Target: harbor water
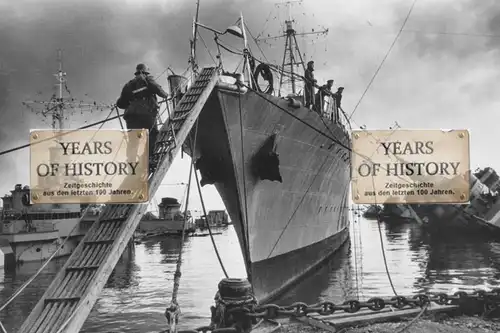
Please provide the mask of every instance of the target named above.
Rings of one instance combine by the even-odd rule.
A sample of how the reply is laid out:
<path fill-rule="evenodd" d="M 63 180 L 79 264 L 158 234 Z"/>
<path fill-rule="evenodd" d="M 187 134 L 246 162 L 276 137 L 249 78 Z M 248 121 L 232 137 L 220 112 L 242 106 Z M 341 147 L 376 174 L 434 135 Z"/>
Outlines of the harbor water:
<path fill-rule="evenodd" d="M 326 264 L 281 298 L 280 303 L 289 303 L 296 300 L 312 303 L 322 300 L 338 302 L 354 298 L 366 299 L 375 296 L 394 296 L 387 272 L 388 271 L 397 294 L 404 295 L 420 292 L 454 292 L 460 290 L 470 291 L 479 288 L 493 288 L 500 274 L 500 244 L 481 241 L 467 242 L 452 237 L 447 240 L 432 240 L 416 225 L 397 223 L 385 224 L 358 218 L 351 226 L 351 240 Z M 182 275 L 178 299 L 182 313 L 180 323 L 181 330 L 210 324 L 210 310 L 218 283 L 223 276 L 209 237 L 188 237 L 182 247 L 180 237 L 161 237 L 144 241 L 122 257 L 85 324 L 81 332 L 158 332 L 166 328 L 166 321 L 163 314 L 170 301 L 177 256 L 181 248 L 183 252 Z M 50 264 L 36 280 L 0 314 L 1 320 L 8 332 L 16 332 L 64 262 L 60 260 Z M 230 277 L 244 277 L 245 271 L 235 230 L 230 225 L 214 238 Z M 41 263 L 28 263 L 21 266 L 15 271 L 0 271 L 0 300 L 2 304 L 28 279 L 36 272 Z M 386 271 L 383 252 L 387 263 Z M 381 239 L 385 252 L 381 247 Z"/>

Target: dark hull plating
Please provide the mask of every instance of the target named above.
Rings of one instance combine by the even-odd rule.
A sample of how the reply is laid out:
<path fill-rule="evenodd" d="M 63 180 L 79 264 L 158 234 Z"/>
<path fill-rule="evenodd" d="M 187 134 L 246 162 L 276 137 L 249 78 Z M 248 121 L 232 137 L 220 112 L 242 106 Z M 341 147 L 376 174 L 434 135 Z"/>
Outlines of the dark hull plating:
<path fill-rule="evenodd" d="M 190 138 L 197 134 L 194 158 L 205 161 L 200 168 L 205 180 L 215 185 L 224 202 L 236 230 L 255 294 L 259 301 L 266 301 L 276 296 L 302 276 L 336 251 L 348 238 L 349 223 L 348 218 L 348 196 L 350 176 L 348 151 L 284 112 L 281 108 L 287 110 L 305 122 L 334 137 L 345 145 L 350 146 L 349 138 L 344 128 L 334 124 L 325 124 L 318 114 L 302 107 L 292 109 L 286 100 L 268 95 L 263 95 L 270 103 L 252 91 L 242 94 L 217 87 L 212 94 L 200 115 L 198 127 L 193 129 Z M 276 147 L 279 158 L 279 166 L 282 182 L 261 180 L 252 169 L 252 160 L 263 144 L 273 133 L 277 134 Z M 184 148 L 192 155 L 188 148 L 191 144 L 189 139 Z"/>

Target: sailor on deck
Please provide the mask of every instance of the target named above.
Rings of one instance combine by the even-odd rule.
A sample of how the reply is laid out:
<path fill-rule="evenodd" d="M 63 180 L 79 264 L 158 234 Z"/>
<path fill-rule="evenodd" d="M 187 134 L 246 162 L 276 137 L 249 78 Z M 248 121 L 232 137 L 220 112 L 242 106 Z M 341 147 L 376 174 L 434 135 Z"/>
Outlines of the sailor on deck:
<path fill-rule="evenodd" d="M 116 104 L 118 108 L 125 109 L 124 118 L 126 123 L 127 129 L 149 129 L 149 153 L 150 159 L 153 153 L 158 133 L 156 125 L 156 119 L 159 108 L 156 95 L 168 99 L 168 95 L 150 74 L 149 69 L 145 64 L 138 64 L 136 67 L 135 78 L 126 83 Z M 137 154 L 137 148 L 131 147 L 132 149 L 128 151 L 129 158 L 134 158 Z"/>
<path fill-rule="evenodd" d="M 344 88 L 345 87 L 339 87 L 337 90 L 337 92 L 333 94 L 333 96 L 335 100 L 335 107 L 336 105 L 335 112 L 335 118 L 338 122 L 339 116 L 339 109 L 342 110 L 341 105 L 342 95 Z"/>
<path fill-rule="evenodd" d="M 314 77 L 314 61 L 309 61 L 307 64 L 307 68 L 304 75 L 305 79 L 304 89 L 305 105 L 308 109 L 309 108 L 313 105 L 314 101 L 314 85 L 315 85 L 317 81 Z"/>
<path fill-rule="evenodd" d="M 331 90 L 333 86 L 334 80 L 331 79 L 327 81 L 327 84 L 323 85 L 318 91 L 315 96 L 315 103 L 316 111 L 321 114 L 322 114 L 324 110 L 323 111 L 324 96 L 327 95 L 332 96 L 332 90 Z"/>

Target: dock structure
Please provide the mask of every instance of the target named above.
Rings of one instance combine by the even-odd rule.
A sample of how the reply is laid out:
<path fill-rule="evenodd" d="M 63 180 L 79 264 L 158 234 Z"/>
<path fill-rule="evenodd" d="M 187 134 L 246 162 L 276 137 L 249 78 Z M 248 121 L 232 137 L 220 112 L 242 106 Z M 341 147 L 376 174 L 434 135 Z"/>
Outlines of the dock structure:
<path fill-rule="evenodd" d="M 126 247 L 147 207 L 146 204 L 127 205 L 123 204 L 106 205 L 85 236 L 34 308 L 21 327 L 19 333 L 70 333 L 78 332 L 83 325 L 105 284 L 112 272 L 119 258 Z M 176 107 L 171 117 L 162 125 L 152 158 L 154 169 L 149 177 L 149 196 L 153 197 L 190 132 L 219 78 L 219 69 L 214 67 L 203 69 Z"/>
<path fill-rule="evenodd" d="M 334 333 L 339 332 L 347 327 L 364 326 L 398 319 L 406 317 L 416 317 L 422 312 L 426 314 L 451 312 L 458 309 L 459 305 L 447 305 L 429 304 L 425 310 L 419 307 L 407 308 L 400 309 L 387 307 L 378 311 L 374 311 L 367 309 L 362 309 L 357 312 L 353 313 L 340 312 L 325 316 L 317 314 L 308 314 L 307 316 L 294 318 L 298 321 L 317 328 Z"/>

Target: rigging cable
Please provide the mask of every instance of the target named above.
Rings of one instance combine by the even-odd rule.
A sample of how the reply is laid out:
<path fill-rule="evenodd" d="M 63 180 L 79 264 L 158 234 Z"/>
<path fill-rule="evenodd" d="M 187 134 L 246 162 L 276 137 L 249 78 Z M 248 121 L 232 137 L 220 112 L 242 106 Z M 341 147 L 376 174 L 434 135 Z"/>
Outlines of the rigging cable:
<path fill-rule="evenodd" d="M 36 143 L 29 143 L 14 147 L 6 150 L 0 151 L 0 156 L 8 154 L 16 151 L 21 150 L 40 143 L 46 141 L 59 137 L 64 136 L 71 133 L 90 128 L 97 125 L 103 125 L 103 124 L 116 119 L 122 118 L 124 114 L 119 114 L 113 117 L 109 116 L 103 120 L 82 126 L 72 130 L 68 130 L 67 132 L 63 133 L 59 133 L 49 138 L 35 142 Z M 111 106 L 112 109 L 116 108 L 116 104 Z M 103 127 L 101 126 L 99 130 Z"/>
<path fill-rule="evenodd" d="M 198 30 L 198 35 L 200 38 L 208 54 L 211 58 L 216 66 L 218 65 L 217 62 L 210 51 L 204 39 Z"/>
<path fill-rule="evenodd" d="M 55 256 L 64 246 L 72 233 L 79 227 L 81 221 L 86 214 L 90 208 L 90 206 L 87 206 L 82 214 L 79 222 L 75 224 L 75 225 L 68 235 L 64 240 L 58 247 L 51 255 L 42 265 L 33 276 L 26 281 L 0 308 L 0 312 L 6 308 L 17 296 L 21 294 L 28 285 L 38 277 L 38 276 L 48 264 Z M 107 118 L 108 120 L 114 110 L 112 109 Z M 101 129 L 105 122 L 102 122 L 98 130 Z"/>
<path fill-rule="evenodd" d="M 208 222 L 208 217 L 205 206 L 201 190 L 201 188 L 196 170 L 195 170 L 194 174 L 196 179 L 197 186 L 204 215 L 207 223 L 207 226 L 214 249 L 215 252 L 222 270 L 226 278 L 228 278 L 229 277 L 219 253 L 218 249 L 216 245 L 210 225 Z"/>
<path fill-rule="evenodd" d="M 312 125 L 301 119 L 286 109 L 280 106 L 275 102 L 266 97 L 262 94 L 243 83 L 240 83 L 241 85 L 254 92 L 258 96 L 273 105 L 280 110 L 286 113 L 290 116 L 303 124 L 319 134 L 324 136 L 348 151 L 357 155 L 369 161 L 373 161 L 371 158 L 353 150 L 352 148 L 347 146 L 338 140 L 330 136 L 324 132 Z M 396 176 L 401 180 L 407 183 L 411 182 L 401 176 Z M 460 211 L 470 217 L 474 217 L 474 215 L 470 213 L 465 211 Z M 380 170 L 387 171 L 383 166 Z M 452 208 L 458 211 L 460 209 L 456 207 Z"/>
<path fill-rule="evenodd" d="M 193 169 L 199 194 L 204 216 L 207 223 L 207 227 L 209 232 L 212 244 L 216 255 L 221 268 L 226 278 L 229 277 L 227 273 L 226 269 L 220 255 L 216 244 L 213 235 L 210 225 L 208 222 L 208 216 L 206 210 L 202 193 L 198 176 L 196 169 Z M 193 156 L 190 158 L 192 159 L 191 164 L 191 168 L 195 163 L 194 158 L 194 154 L 196 142 L 196 138 L 198 129 L 198 118 L 196 121 L 196 125 L 195 140 L 192 144 L 192 152 Z M 203 39 L 200 34 L 198 34 L 200 38 L 203 42 Z M 204 44 L 208 51 L 210 55 L 210 53 L 205 43 Z M 187 206 L 187 199 L 186 201 L 186 208 Z M 190 187 L 190 184 L 187 186 Z M 191 173 L 190 176 L 191 178 Z"/>
<path fill-rule="evenodd" d="M 170 307 L 165 310 L 165 315 L 170 325 L 176 324 L 178 319 L 177 317 L 180 312 L 179 306 L 177 300 L 177 296 L 180 284 L 180 279 L 182 275 L 181 269 L 182 261 L 183 248 L 185 237 L 185 230 L 186 224 L 188 217 L 187 217 L 192 176 L 194 163 L 194 159 L 192 159 L 189 171 L 188 184 L 187 186 L 186 201 L 184 212 L 184 220 L 182 225 L 181 244 L 176 264 L 176 270 L 174 274 L 174 279 L 172 295 Z M 196 119 L 194 140 L 192 144 L 193 153 L 194 149 L 196 143 L 198 131 L 198 121 Z M 174 319 L 170 317 L 171 314 L 174 315 Z"/>
<path fill-rule="evenodd" d="M 286 113 L 296 120 L 300 122 L 311 129 L 319 134 L 320 134 L 329 139 L 343 148 L 349 151 L 352 151 L 352 149 L 346 145 L 335 138 L 331 136 L 317 128 L 303 120 L 298 117 L 292 113 L 266 97 L 262 94 L 253 89 L 247 85 L 243 83 L 239 83 L 243 86 L 257 94 L 259 97 L 265 100 L 271 104 L 275 106 L 282 111 Z"/>
<path fill-rule="evenodd" d="M 56 333 L 62 333 L 65 329 L 66 327 L 76 314 L 79 310 L 85 303 L 80 301 L 78 306 L 74 309 L 72 313 L 61 325 Z M 72 131 L 71 132 L 90 127 L 96 124 L 102 123 L 103 124 L 110 120 L 112 120 L 118 118 L 123 117 L 123 115 L 119 115 L 114 117 L 113 117 L 96 123 L 85 126 Z M 27 145 L 20 146 L 9 150 L 12 151 L 19 150 L 30 146 L 30 144 L 25 144 Z M 0 152 L 0 156 L 3 155 L 4 152 Z M 161 75 L 169 69 L 167 68 Z M 164 100 L 165 103 L 168 100 Z M 153 124 L 154 128 L 155 124 Z M 88 206 L 87 209 L 89 208 Z"/>
<path fill-rule="evenodd" d="M 35 142 L 36 143 L 29 143 L 11 148 L 6 150 L 0 151 L 0 156 L 5 155 L 9 153 L 24 149 L 36 144 L 69 134 L 83 129 L 87 129 L 96 125 L 103 124 L 112 120 L 114 120 L 123 117 L 123 115 L 116 115 L 118 116 L 109 117 L 103 120 L 86 125 L 85 125 L 73 130 L 70 130 L 64 133 L 60 133 L 53 136 L 49 138 Z"/>
<path fill-rule="evenodd" d="M 399 31 L 381 62 L 379 66 L 372 77 L 363 93 L 349 117 L 351 120 L 353 116 L 364 97 L 370 88 L 376 77 L 383 66 L 390 53 L 395 45 L 401 34 L 410 16 L 417 1 L 418 0 L 414 0 L 402 25 Z"/>
<path fill-rule="evenodd" d="M 359 221 L 357 218 L 355 210 L 351 210 L 351 212 L 353 223 L 352 222 L 353 236 L 354 261 L 355 269 L 355 279 L 357 298 L 359 302 L 360 291 L 359 293 L 359 286 L 358 267 L 358 253 L 357 255 L 358 246 L 356 240 L 356 231 L 354 226 L 357 224 L 359 229 Z"/>
<path fill-rule="evenodd" d="M 80 220 L 73 228 L 65 239 L 51 255 L 42 265 L 33 276 L 28 279 L 0 308 L 0 312 L 6 308 L 13 300 L 23 292 L 30 283 L 34 281 L 43 270 L 63 247 L 67 242 L 71 234 L 80 226 L 80 222 L 89 210 L 91 206 L 87 206 L 81 214 Z M 67 133 L 61 133 L 47 139 L 40 141 L 41 142 L 49 140 L 55 137 L 63 136 L 67 134 L 92 127 L 96 125 L 101 124 L 96 132 L 100 131 L 105 123 L 118 118 L 121 126 L 123 130 L 123 125 L 120 118 L 124 116 L 120 114 L 116 105 L 113 105 L 110 112 L 107 117 L 103 120 L 77 128 L 77 129 L 68 131 Z M 0 156 L 35 145 L 40 142 L 31 144 L 30 143 L 13 148 L 4 151 L 0 151 Z M 76 311 L 71 315 L 58 332 L 61 332 L 76 312 Z M 0 328 L 3 333 L 7 333 L 6 329 L 0 321 Z M 117 116 L 110 117 L 114 110 L 116 110 Z M 166 70 L 158 76 L 159 78 Z"/>
<path fill-rule="evenodd" d="M 262 49 L 259 44 L 257 38 L 259 37 L 254 37 L 252 33 L 245 22 L 244 24 L 247 31 L 248 31 L 254 42 L 260 51 L 262 55 L 266 61 L 266 62 L 270 62 L 269 61 L 265 55 Z"/>
<path fill-rule="evenodd" d="M 265 97 L 260 93 L 243 83 L 239 83 L 243 86 L 257 94 L 261 98 L 265 100 L 290 116 L 303 124 L 319 134 L 324 136 L 348 151 L 356 154 L 365 159 L 370 160 L 370 158 L 352 150 L 352 148 L 346 145 L 317 128 L 303 120 L 298 117 L 292 113 L 266 97 Z M 112 117 L 87 125 L 81 127 L 74 130 L 69 131 L 66 133 L 59 134 L 44 140 L 49 140 L 59 136 L 63 136 L 72 132 L 75 132 L 79 130 L 89 128 L 98 124 L 104 123 L 124 116 L 122 115 Z M 23 145 L 22 145 L 2 151 L 0 151 L 0 156 L 19 150 L 30 147 L 32 144 L 28 143 Z M 398 178 L 406 182 L 410 182 L 400 176 Z M 473 217 L 470 213 L 464 211 L 463 213 Z M 33 144 L 34 145 L 40 142 L 43 142 L 43 140 Z M 382 168 L 381 169 L 386 171 L 386 169 Z M 454 209 L 458 209 L 455 206 Z"/>
<path fill-rule="evenodd" d="M 280 106 L 276 103 L 259 93 L 254 90 L 250 87 L 244 84 L 239 83 L 244 86 L 248 89 L 256 93 L 258 96 L 277 107 L 280 110 L 288 114 L 308 127 L 328 138 L 342 147 L 345 148 L 349 151 L 361 156 L 366 159 L 371 160 L 369 157 L 363 156 L 357 152 L 353 151 L 350 147 L 345 146 L 344 144 L 313 126 L 304 121 Z M 397 297 L 397 293 L 394 286 L 392 282 L 392 278 L 391 278 L 387 263 L 387 259 L 385 255 L 385 250 L 382 239 L 383 239 L 380 227 L 380 223 L 378 224 L 379 230 L 379 236 L 381 240 L 381 245 L 384 262 L 386 273 L 390 282 L 393 292 Z M 404 182 L 409 182 L 409 181 L 399 176 Z M 372 177 L 372 183 L 374 180 Z"/>
<path fill-rule="evenodd" d="M 72 233 L 77 230 L 77 227 L 79 227 L 81 221 L 89 209 L 90 207 L 89 205 L 84 211 L 81 216 L 81 218 L 79 222 L 75 224 L 75 225 L 68 235 L 64 240 L 45 262 L 42 265 L 32 277 L 31 277 L 11 296 L 9 298 L 0 308 L 0 311 L 4 310 L 13 300 L 19 296 L 30 283 L 33 282 L 49 263 L 63 247 L 66 243 Z"/>

